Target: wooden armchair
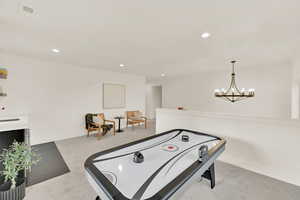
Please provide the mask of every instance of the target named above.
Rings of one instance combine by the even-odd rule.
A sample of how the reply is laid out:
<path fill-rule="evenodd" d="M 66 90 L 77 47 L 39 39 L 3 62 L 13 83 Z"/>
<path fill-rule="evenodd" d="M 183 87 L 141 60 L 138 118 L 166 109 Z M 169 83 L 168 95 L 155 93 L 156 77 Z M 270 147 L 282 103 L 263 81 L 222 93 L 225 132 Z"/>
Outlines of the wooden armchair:
<path fill-rule="evenodd" d="M 101 135 L 101 132 L 103 135 L 104 131 L 104 128 L 111 128 L 113 129 L 113 133 L 115 136 L 115 121 L 111 120 L 106 120 L 104 114 L 102 113 L 98 113 L 100 114 L 88 114 L 85 116 L 86 122 L 86 127 L 88 135 L 89 136 L 91 131 L 98 131 L 98 137 L 102 136 Z M 99 120 L 99 122 L 94 122 L 93 117 L 97 117 Z M 108 125 L 109 125 L 110 123 L 110 126 L 105 126 Z"/>
<path fill-rule="evenodd" d="M 87 136 L 91 135 L 90 134 L 90 132 L 96 131 L 100 132 L 100 128 L 98 124 L 94 122 L 93 117 L 96 117 L 97 115 L 98 114 L 94 114 L 88 113 L 90 114 L 86 114 L 85 117 L 85 124 L 87 131 Z"/>
<path fill-rule="evenodd" d="M 147 118 L 145 116 L 144 117 L 140 111 L 127 111 L 126 114 L 127 127 L 129 126 L 127 125 L 132 125 L 132 127 L 136 124 L 141 125 L 139 124 L 144 123 L 145 128 L 147 128 Z"/>
<path fill-rule="evenodd" d="M 100 113 L 99 115 L 98 113 L 98 117 L 100 120 L 100 124 L 102 121 L 102 124 L 100 125 L 104 126 L 102 125 L 107 125 L 107 123 L 112 125 L 113 132 L 114 136 L 116 132 L 115 130 L 116 124 L 115 126 L 115 121 L 113 120 L 109 120 L 105 119 L 104 113 Z M 103 131 L 103 127 L 102 126 L 102 131 Z"/>

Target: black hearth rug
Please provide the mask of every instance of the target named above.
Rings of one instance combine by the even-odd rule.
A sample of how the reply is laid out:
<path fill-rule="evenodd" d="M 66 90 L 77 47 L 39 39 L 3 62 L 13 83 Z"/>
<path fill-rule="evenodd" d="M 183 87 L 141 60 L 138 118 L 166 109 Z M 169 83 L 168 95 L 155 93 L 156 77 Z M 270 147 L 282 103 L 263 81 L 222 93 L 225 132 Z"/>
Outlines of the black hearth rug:
<path fill-rule="evenodd" d="M 62 156 L 54 142 L 49 142 L 51 143 L 46 143 L 32 146 L 32 150 L 36 152 L 41 158 L 39 162 L 35 165 L 32 167 L 31 171 L 28 176 L 27 181 L 27 186 L 29 186 L 48 180 L 58 176 L 64 175 L 70 171 Z"/>

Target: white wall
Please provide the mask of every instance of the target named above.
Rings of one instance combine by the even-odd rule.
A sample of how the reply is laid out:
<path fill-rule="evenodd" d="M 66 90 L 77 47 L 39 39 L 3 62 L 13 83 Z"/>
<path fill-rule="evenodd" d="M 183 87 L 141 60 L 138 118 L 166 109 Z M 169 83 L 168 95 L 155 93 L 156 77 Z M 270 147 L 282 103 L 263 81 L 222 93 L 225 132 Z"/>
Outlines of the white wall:
<path fill-rule="evenodd" d="M 275 120 L 260 118 L 240 117 L 225 115 L 206 114 L 198 111 L 183 111 L 164 109 L 157 109 L 156 130 L 158 134 L 171 129 L 180 128 L 196 130 L 223 137 L 227 140 L 226 150 L 219 159 L 224 161 L 259 173 L 285 181 L 300 186 L 300 151 L 299 147 L 300 135 L 300 122 L 297 120 Z"/>
<path fill-rule="evenodd" d="M 147 87 L 146 104 L 146 116 L 150 119 L 155 119 L 156 113 L 156 109 L 162 107 L 162 87 L 158 85 L 156 85 L 148 84 Z"/>
<path fill-rule="evenodd" d="M 219 88 L 228 88 L 230 81 L 230 69 L 223 71 L 208 71 L 192 75 L 170 79 L 162 82 L 163 88 L 163 107 L 172 108 L 182 106 L 188 109 L 197 110 L 204 112 L 218 113 L 222 113 L 260 117 L 281 118 L 291 118 L 291 102 L 292 66 L 287 65 L 287 66 L 258 67 L 245 69 L 237 68 L 236 75 L 238 88 L 255 88 L 256 97 L 232 104 L 221 99 L 214 97 L 214 89 Z"/>
<path fill-rule="evenodd" d="M 145 77 L 112 72 L 100 70 L 60 64 L 21 57 L 1 54 L 0 57 L 0 64 L 8 69 L 9 74 L 8 79 L 1 83 L 8 94 L 6 98 L 0 98 L 0 105 L 5 106 L 6 110 L 0 112 L 0 117 L 7 116 L 29 115 L 29 125 L 31 128 L 31 135 L 33 144 L 46 142 L 56 140 L 84 135 L 86 134 L 84 127 L 84 115 L 87 113 L 95 113 L 104 112 L 107 118 L 111 118 L 117 114 L 124 114 L 125 110 L 140 110 L 145 111 Z M 126 102 L 127 106 L 125 109 L 107 110 L 102 110 L 102 86 L 103 82 L 126 84 Z"/>
<path fill-rule="evenodd" d="M 239 102 L 231 103 L 214 97 L 214 89 L 223 87 L 228 88 L 230 81 L 230 70 L 224 71 L 208 71 L 188 76 L 173 78 L 162 81 L 163 91 L 163 108 L 175 108 L 179 106 L 185 107 L 188 111 L 181 111 L 165 109 L 159 109 L 157 112 L 156 127 L 158 133 L 167 130 L 177 128 L 183 128 L 197 130 L 213 134 L 224 137 L 228 140 L 227 149 L 221 157 L 223 161 L 300 186 L 300 160 L 299 156 L 300 152 L 298 145 L 300 138 L 300 120 L 291 120 L 291 118 L 297 119 L 299 116 L 299 80 L 300 65 L 296 64 L 286 63 L 285 66 L 256 67 L 243 69 L 237 68 L 236 75 L 238 88 L 255 88 L 256 97 Z"/>
<path fill-rule="evenodd" d="M 300 86 L 299 88 L 300 82 L 300 62 L 298 61 L 297 63 L 297 61 L 293 63 L 293 69 L 292 90 L 291 108 L 291 118 L 294 119 L 299 119 L 300 117 Z"/>
<path fill-rule="evenodd" d="M 299 89 L 299 83 L 294 82 L 292 86 L 292 90 L 291 105 L 291 118 L 294 119 L 299 119 L 299 113 L 300 109 L 299 106 L 300 101 L 299 94 L 300 96 Z"/>

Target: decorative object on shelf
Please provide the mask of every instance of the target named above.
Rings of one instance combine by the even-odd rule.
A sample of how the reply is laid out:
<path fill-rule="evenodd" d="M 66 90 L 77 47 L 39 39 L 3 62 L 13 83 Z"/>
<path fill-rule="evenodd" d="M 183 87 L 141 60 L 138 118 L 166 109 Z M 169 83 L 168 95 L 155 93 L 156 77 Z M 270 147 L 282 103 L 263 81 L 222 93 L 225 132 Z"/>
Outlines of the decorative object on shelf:
<path fill-rule="evenodd" d="M 30 148 L 27 144 L 23 143 L 19 143 L 15 141 L 8 149 L 4 150 L 0 156 L 0 160 L 2 161 L 3 165 L 3 169 L 0 173 L 4 180 L 4 182 L 0 184 L 0 200 L 20 200 L 24 199 L 25 195 L 25 187 L 26 171 L 29 170 L 32 165 L 36 164 L 39 160 L 39 156 L 34 152 Z"/>
<path fill-rule="evenodd" d="M 250 97 L 254 97 L 255 95 L 255 90 L 253 89 L 249 89 L 247 92 L 244 87 L 240 90 L 237 86 L 235 80 L 235 76 L 234 65 L 236 62 L 234 59 L 232 62 L 231 60 L 232 66 L 231 82 L 229 87 L 226 91 L 224 88 L 220 89 L 215 89 L 214 93 L 215 97 L 220 97 L 233 103 Z"/>
<path fill-rule="evenodd" d="M 177 107 L 177 110 L 184 110 L 184 107 Z"/>
<path fill-rule="evenodd" d="M 8 73 L 6 69 L 2 68 L 0 68 L 0 79 L 7 79 L 7 77 Z"/>

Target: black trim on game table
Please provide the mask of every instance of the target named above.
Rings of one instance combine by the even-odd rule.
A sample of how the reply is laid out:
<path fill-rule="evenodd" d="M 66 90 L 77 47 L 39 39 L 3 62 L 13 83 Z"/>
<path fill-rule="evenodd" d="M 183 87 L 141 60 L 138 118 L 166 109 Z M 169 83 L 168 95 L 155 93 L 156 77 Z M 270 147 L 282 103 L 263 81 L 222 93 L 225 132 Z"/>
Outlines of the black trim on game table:
<path fill-rule="evenodd" d="M 145 148 L 141 149 L 139 149 L 135 151 L 128 153 L 120 155 L 107 158 L 97 160 L 93 160 L 93 163 L 100 162 L 100 161 L 104 161 L 120 157 L 122 157 L 132 154 L 136 153 L 137 151 L 141 152 L 145 150 L 147 150 L 154 147 L 158 146 L 171 140 L 175 138 L 180 135 L 182 131 L 178 131 L 178 133 L 174 136 L 166 140 L 153 145 L 151 145 Z"/>
<path fill-rule="evenodd" d="M 109 197 L 113 200 L 130 200 L 121 193 L 93 164 L 95 159 L 100 156 L 111 152 L 125 148 L 142 142 L 147 141 L 160 136 L 168 134 L 175 131 L 179 131 L 179 135 L 183 131 L 190 132 L 198 135 L 202 135 L 206 136 L 213 137 L 217 140 L 220 140 L 218 147 L 211 152 L 209 152 L 209 156 L 208 160 L 213 156 L 220 150 L 225 147 L 226 141 L 221 138 L 216 136 L 194 131 L 183 129 L 174 129 L 169 131 L 168 131 L 155 135 L 139 140 L 126 144 L 109 149 L 95 154 L 89 157 L 84 164 L 84 166 L 87 171 L 93 179 L 101 188 L 107 195 Z M 206 163 L 196 161 L 188 168 L 180 174 L 168 184 L 164 187 L 157 193 L 153 196 L 146 200 L 156 200 L 167 199 L 172 196 L 172 194 L 178 190 L 182 185 L 202 167 Z"/>
<path fill-rule="evenodd" d="M 171 158 L 166 162 L 154 173 L 150 176 L 144 184 L 140 187 L 136 193 L 135 195 L 134 193 L 133 199 L 141 199 L 141 198 L 144 194 L 148 187 L 154 179 L 159 172 L 170 162 L 177 157 L 189 151 L 197 146 L 210 142 L 217 140 L 218 139 L 212 139 L 210 140 L 196 144 L 188 148 L 181 152 L 182 153 L 177 154 Z"/>

